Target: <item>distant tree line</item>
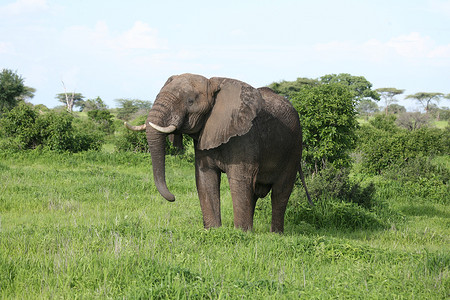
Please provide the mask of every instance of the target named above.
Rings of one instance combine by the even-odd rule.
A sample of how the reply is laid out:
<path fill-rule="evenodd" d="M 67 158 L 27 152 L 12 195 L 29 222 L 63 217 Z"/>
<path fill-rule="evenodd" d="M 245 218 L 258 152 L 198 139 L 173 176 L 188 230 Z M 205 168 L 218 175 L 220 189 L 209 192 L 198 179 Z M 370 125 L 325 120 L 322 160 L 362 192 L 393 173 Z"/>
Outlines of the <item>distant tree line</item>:
<path fill-rule="evenodd" d="M 354 76 L 344 73 L 326 75 L 316 79 L 298 78 L 294 81 L 274 82 L 268 86 L 276 92 L 290 100 L 299 113 L 303 128 L 304 157 L 310 173 L 317 173 L 331 164 L 334 168 L 344 168 L 352 164 L 352 156 L 358 143 L 359 116 L 372 116 L 379 112 L 380 108 L 377 103 L 381 101 L 385 105 L 383 109 L 386 116 L 396 115 L 394 125 L 412 131 L 428 126 L 430 118 L 449 120 L 449 109 L 436 106 L 440 99 L 450 96 L 442 93 L 419 93 L 408 95 L 405 99 L 414 99 L 424 106 L 426 113 L 407 113 L 404 107 L 396 104 L 396 97 L 405 91 L 393 88 L 372 89 L 372 84 L 362 76 Z M 32 98 L 36 90 L 24 85 L 23 78 L 13 71 L 4 69 L 0 74 L 0 134 L 14 145 L 21 149 L 41 147 L 72 151 L 80 151 L 86 149 L 97 149 L 105 140 L 114 141 L 116 149 L 126 151 L 148 151 L 145 135 L 124 130 L 121 120 L 127 120 L 134 124 L 143 123 L 152 103 L 144 100 L 122 98 L 116 100 L 117 108 L 109 109 L 100 97 L 86 99 L 81 93 L 67 92 L 57 94 L 55 99 L 64 104 L 63 108 L 49 110 L 43 105 L 32 106 L 26 102 Z M 91 137 L 84 137 L 88 144 L 84 145 L 77 138 L 78 130 L 85 134 L 92 133 Z M 74 107 L 85 113 L 83 118 L 72 112 Z M 56 145 L 56 135 L 61 142 L 71 146 Z M 168 142 L 168 153 L 175 153 L 171 147 Z M 187 148 L 191 141 L 187 140 Z"/>

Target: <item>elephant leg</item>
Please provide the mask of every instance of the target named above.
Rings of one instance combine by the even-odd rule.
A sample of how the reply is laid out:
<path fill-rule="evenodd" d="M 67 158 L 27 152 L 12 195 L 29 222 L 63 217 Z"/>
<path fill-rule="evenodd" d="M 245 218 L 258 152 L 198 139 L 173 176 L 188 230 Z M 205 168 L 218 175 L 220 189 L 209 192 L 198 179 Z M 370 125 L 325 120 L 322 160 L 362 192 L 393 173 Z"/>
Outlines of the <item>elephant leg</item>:
<path fill-rule="evenodd" d="M 220 195 L 220 179 L 221 175 L 220 171 L 213 169 L 204 169 L 200 170 L 200 168 L 196 167 L 196 180 L 198 195 L 200 200 L 201 210 L 202 210 L 204 227 L 207 229 L 213 227 L 221 227 Z"/>
<path fill-rule="evenodd" d="M 254 195 L 252 187 L 252 178 L 244 179 L 242 178 L 236 179 L 232 177 L 229 177 L 229 182 L 232 200 L 233 202 L 234 226 L 237 228 L 240 228 L 245 231 L 253 229 L 253 219 L 254 213 L 257 197 Z"/>
<path fill-rule="evenodd" d="M 287 176 L 287 178 L 279 180 L 276 184 L 273 185 L 271 197 L 272 211 L 272 217 L 271 232 L 283 233 L 284 229 L 284 218 L 287 205 L 288 201 L 294 185 L 296 173 L 292 174 L 294 175 Z"/>

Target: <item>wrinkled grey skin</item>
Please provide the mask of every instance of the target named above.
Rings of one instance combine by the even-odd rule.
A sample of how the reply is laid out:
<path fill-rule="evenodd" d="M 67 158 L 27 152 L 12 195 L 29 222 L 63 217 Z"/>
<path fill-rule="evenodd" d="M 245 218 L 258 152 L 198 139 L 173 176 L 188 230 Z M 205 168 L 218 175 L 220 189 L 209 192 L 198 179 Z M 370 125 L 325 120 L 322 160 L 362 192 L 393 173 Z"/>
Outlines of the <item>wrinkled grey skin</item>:
<path fill-rule="evenodd" d="M 268 88 L 256 89 L 241 81 L 225 78 L 214 78 L 208 79 L 200 75 L 184 74 L 170 77 L 159 93 L 144 125 L 134 127 L 126 124 L 128 128 L 141 131 L 145 128 L 152 159 L 155 184 L 161 195 L 169 201 L 174 201 L 175 197 L 168 190 L 165 179 L 165 142 L 167 134 L 171 133 L 175 144 L 181 144 L 182 134 L 189 134 L 194 139 L 196 185 L 203 215 L 204 228 L 221 226 L 220 197 L 220 181 L 221 173 L 227 173 L 233 204 L 234 226 L 246 230 L 252 230 L 254 212 L 257 199 L 264 197 L 272 190 L 271 200 L 272 204 L 271 232 L 283 232 L 286 206 L 298 172 L 306 189 L 300 167 L 302 134 L 297 112 L 289 102 Z M 307 192 L 308 200 L 312 203 Z"/>

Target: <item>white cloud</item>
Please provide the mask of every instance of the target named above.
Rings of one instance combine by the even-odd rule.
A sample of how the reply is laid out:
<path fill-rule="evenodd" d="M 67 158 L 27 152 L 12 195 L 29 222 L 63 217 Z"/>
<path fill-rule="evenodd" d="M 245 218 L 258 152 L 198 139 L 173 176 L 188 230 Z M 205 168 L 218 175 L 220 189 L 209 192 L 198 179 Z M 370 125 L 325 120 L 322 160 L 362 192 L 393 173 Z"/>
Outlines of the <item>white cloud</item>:
<path fill-rule="evenodd" d="M 427 61 L 431 60 L 436 61 L 450 58 L 450 44 L 444 45 L 438 45 L 431 37 L 422 35 L 416 32 L 394 37 L 387 41 L 382 41 L 375 39 L 371 39 L 363 43 L 334 41 L 329 43 L 316 44 L 315 49 L 319 55 L 333 59 L 339 58 L 356 59 L 363 59 L 378 62 L 393 59 L 401 59 L 412 60 L 416 62 Z"/>
<path fill-rule="evenodd" d="M 111 32 L 107 24 L 103 20 L 96 23 L 95 28 L 91 28 L 83 26 L 73 26 L 64 31 L 64 41 L 67 43 L 75 44 L 79 47 L 86 48 L 90 51 L 96 50 L 101 52 L 106 51 L 110 52 L 113 51 L 117 54 L 119 52 L 134 50 L 144 50 L 167 49 L 167 41 L 159 37 L 158 31 L 147 24 L 140 21 L 135 22 L 133 26 L 128 30 L 121 32 Z"/>
<path fill-rule="evenodd" d="M 446 0 L 430 0 L 428 4 L 429 8 L 428 8 L 431 12 L 448 16 L 450 16 L 450 1 Z"/>
<path fill-rule="evenodd" d="M 433 40 L 429 37 L 425 36 L 425 38 L 415 31 L 407 35 L 403 35 L 393 38 L 383 45 L 386 47 L 394 50 L 399 56 L 407 58 L 423 58 L 428 57 L 430 52 L 435 48 L 435 44 Z"/>
<path fill-rule="evenodd" d="M 245 37 L 247 35 L 245 31 L 246 30 L 240 29 L 235 29 L 230 32 L 230 36 L 235 37 Z"/>
<path fill-rule="evenodd" d="M 0 54 L 6 54 L 13 53 L 14 49 L 13 44 L 9 42 L 0 42 Z"/>
<path fill-rule="evenodd" d="M 449 45 L 439 46 L 430 51 L 429 56 L 431 58 L 450 58 L 450 43 Z"/>
<path fill-rule="evenodd" d="M 0 6 L 0 13 L 15 15 L 17 15 L 36 12 L 37 11 L 48 10 L 49 8 L 47 1 L 48 0 L 18 0 L 16 1 L 11 3 L 3 6 Z"/>
<path fill-rule="evenodd" d="M 166 48 L 166 42 L 159 38 L 157 30 L 152 28 L 147 24 L 138 20 L 131 29 L 125 32 L 117 37 L 114 42 L 117 46 L 121 48 L 132 49 L 157 49 Z"/>

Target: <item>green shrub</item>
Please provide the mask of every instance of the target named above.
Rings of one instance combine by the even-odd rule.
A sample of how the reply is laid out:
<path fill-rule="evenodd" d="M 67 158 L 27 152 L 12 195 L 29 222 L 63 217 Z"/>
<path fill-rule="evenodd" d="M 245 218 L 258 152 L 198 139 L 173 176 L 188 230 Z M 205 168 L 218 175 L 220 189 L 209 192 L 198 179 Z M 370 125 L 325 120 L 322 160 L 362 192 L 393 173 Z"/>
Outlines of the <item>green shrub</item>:
<path fill-rule="evenodd" d="M 297 201 L 305 198 L 303 190 L 299 183 L 295 190 L 303 195 L 291 197 L 291 204 L 288 208 L 288 218 L 294 219 L 294 223 L 298 225 L 305 222 L 318 228 L 348 229 L 352 230 L 359 229 L 377 229 L 387 227 L 389 222 L 386 211 L 388 208 L 383 204 L 376 200 L 375 195 L 376 191 L 375 186 L 372 182 L 364 182 L 350 177 L 350 171 L 347 167 L 338 169 L 327 163 L 326 167 L 319 172 L 307 178 L 306 182 L 311 196 L 315 204 L 314 208 L 310 206 L 304 201 Z"/>
<path fill-rule="evenodd" d="M 56 151 L 62 151 L 77 152 L 92 149 L 99 149 L 103 141 L 100 135 L 95 132 L 83 130 L 78 130 L 73 126 L 74 118 L 72 114 L 65 112 L 59 112 L 51 111 L 43 114 L 39 113 L 30 105 L 24 104 L 20 104 L 4 115 L 0 120 L 1 130 L 1 134 L 4 138 L 0 146 L 3 150 L 7 148 L 18 150 L 33 149 L 40 147 Z"/>
<path fill-rule="evenodd" d="M 403 129 L 393 129 L 387 124 L 374 126 L 364 125 L 358 130 L 358 135 L 359 141 L 357 150 L 361 153 L 363 167 L 369 174 L 381 174 L 391 168 L 400 168 L 417 157 L 430 157 L 436 155 L 449 153 L 450 145 L 450 131 L 424 127 L 417 130 L 411 131 Z"/>
<path fill-rule="evenodd" d="M 139 132 L 131 131 L 124 128 L 119 130 L 119 135 L 116 139 L 115 145 L 118 151 L 127 151 L 144 153 L 149 151 L 146 137 L 145 132 Z"/>
<path fill-rule="evenodd" d="M 310 171 L 314 173 L 325 167 L 326 162 L 339 168 L 349 166 L 351 162 L 350 155 L 350 151 L 354 148 L 356 140 L 355 130 L 358 126 L 356 115 L 354 94 L 349 87 L 341 84 L 333 83 L 302 87 L 298 92 L 292 94 L 292 102 L 299 115 L 303 130 L 304 152 L 304 159 Z"/>
<path fill-rule="evenodd" d="M 332 198 L 323 198 L 315 203 L 317 204 L 313 208 L 307 204 L 303 204 L 290 209 L 288 212 L 288 218 L 292 218 L 295 224 L 299 224 L 305 222 L 317 228 L 329 228 L 341 230 L 372 229 L 377 229 L 386 228 L 388 225 L 387 220 L 384 220 L 375 213 L 356 204 Z"/>
<path fill-rule="evenodd" d="M 384 174 L 387 178 L 401 183 L 402 189 L 402 193 L 409 195 L 410 200 L 420 198 L 429 202 L 445 204 L 450 204 L 450 177 L 450 170 L 442 166 L 433 163 L 431 159 L 427 157 L 418 156 L 408 161 L 400 168 L 390 169 Z"/>
<path fill-rule="evenodd" d="M 368 209 L 372 208 L 374 204 L 373 199 L 375 192 L 375 187 L 373 183 L 363 184 L 362 181 L 356 181 L 350 179 L 350 172 L 349 168 L 342 168 L 338 169 L 330 165 L 328 165 L 318 173 L 307 178 L 307 186 L 310 194 L 313 199 L 317 199 L 319 201 L 324 198 L 329 198 L 338 199 L 347 202 L 351 202 Z"/>
<path fill-rule="evenodd" d="M 110 134 L 114 133 L 114 123 L 113 119 L 114 119 L 113 115 L 107 110 L 102 110 L 96 109 L 94 110 L 90 110 L 87 112 L 89 119 L 96 123 L 98 125 L 99 129 L 105 132 L 106 133 Z"/>
<path fill-rule="evenodd" d="M 148 152 L 149 150 L 147 141 L 145 131 L 136 132 L 136 131 L 129 130 L 122 124 L 118 129 L 118 135 L 115 142 L 116 149 L 119 151 L 126 151 L 144 153 Z M 146 120 L 146 116 L 143 115 L 130 122 L 131 124 L 135 125 L 139 125 L 144 124 Z"/>
<path fill-rule="evenodd" d="M 73 120 L 73 116 L 68 113 L 60 113 L 50 112 L 46 114 L 41 116 L 36 122 L 36 126 L 40 133 L 42 140 L 42 145 L 46 148 L 51 150 L 62 151 L 69 151 L 73 148 L 74 138 L 74 130 L 72 124 Z"/>
<path fill-rule="evenodd" d="M 375 128 L 385 131 L 390 132 L 394 132 L 398 131 L 399 128 L 397 127 L 395 122 L 397 118 L 396 116 L 391 114 L 389 115 L 381 114 L 377 114 L 373 118 L 369 120 L 370 125 L 371 125 Z"/>
<path fill-rule="evenodd" d="M 39 114 L 34 110 L 32 106 L 21 102 L 20 104 L 4 114 L 0 120 L 0 135 L 5 138 L 3 148 L 9 147 L 19 149 L 27 149 L 34 148 L 43 142 L 39 131 L 35 124 Z"/>

